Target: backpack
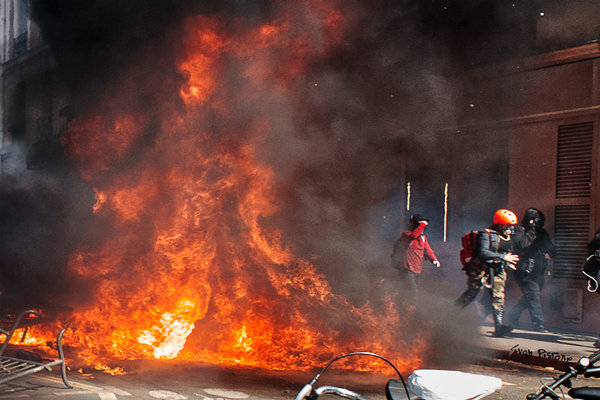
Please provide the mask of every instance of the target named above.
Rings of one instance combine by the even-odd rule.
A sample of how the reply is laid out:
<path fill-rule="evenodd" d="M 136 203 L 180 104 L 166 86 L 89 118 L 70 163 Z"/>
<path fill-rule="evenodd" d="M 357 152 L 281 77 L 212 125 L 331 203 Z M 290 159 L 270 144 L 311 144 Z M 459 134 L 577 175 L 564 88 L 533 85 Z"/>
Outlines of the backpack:
<path fill-rule="evenodd" d="M 477 236 L 480 231 L 474 230 L 462 236 L 461 239 L 462 248 L 460 251 L 460 260 L 463 267 L 472 259 L 476 251 L 477 247 Z"/>
<path fill-rule="evenodd" d="M 476 253 L 477 249 L 477 236 L 480 231 L 474 230 L 462 236 L 461 239 L 462 248 L 460 251 L 460 260 L 463 267 L 472 260 Z M 485 229 L 486 232 L 491 235 L 490 229 Z"/>
<path fill-rule="evenodd" d="M 398 239 L 395 243 L 393 247 L 393 250 L 391 256 L 391 261 L 392 268 L 399 270 L 403 268 L 405 258 L 405 254 L 401 251 L 401 239 Z"/>
<path fill-rule="evenodd" d="M 411 245 L 414 239 L 411 240 L 406 248 L 403 245 L 403 240 L 401 236 L 394 244 L 392 253 L 391 258 L 392 264 L 392 268 L 399 270 L 403 270 L 406 259 L 406 252 L 407 248 Z"/>

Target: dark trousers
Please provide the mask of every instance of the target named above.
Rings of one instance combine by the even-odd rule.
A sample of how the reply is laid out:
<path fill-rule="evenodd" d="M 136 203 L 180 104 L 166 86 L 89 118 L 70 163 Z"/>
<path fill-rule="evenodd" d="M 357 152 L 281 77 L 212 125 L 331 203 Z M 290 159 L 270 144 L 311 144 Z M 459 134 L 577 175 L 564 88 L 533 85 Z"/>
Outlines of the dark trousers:
<path fill-rule="evenodd" d="M 419 274 L 404 268 L 400 270 L 402 295 L 406 301 L 412 304 L 416 304 L 418 299 L 418 282 Z"/>
<path fill-rule="evenodd" d="M 532 323 L 536 327 L 544 327 L 544 319 L 540 296 L 543 284 L 544 283 L 527 276 L 524 278 L 517 276 L 515 280 L 523 293 L 523 295 L 515 306 L 511 310 L 508 314 L 509 323 L 517 324 L 522 314 L 525 310 L 529 311 Z"/>

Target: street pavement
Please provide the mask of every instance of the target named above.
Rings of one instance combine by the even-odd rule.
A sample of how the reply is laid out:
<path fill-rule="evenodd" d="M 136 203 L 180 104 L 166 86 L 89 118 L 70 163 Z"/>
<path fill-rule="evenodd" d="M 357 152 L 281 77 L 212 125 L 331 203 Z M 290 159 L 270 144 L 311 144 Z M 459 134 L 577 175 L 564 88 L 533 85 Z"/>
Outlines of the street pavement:
<path fill-rule="evenodd" d="M 57 370 L 45 371 L 0 385 L 0 400 L 16 399 L 133 400 L 147 399 L 182 400 L 190 399 L 203 400 L 276 400 L 293 399 L 301 387 L 312 377 L 312 373 L 299 373 L 294 377 L 288 375 L 284 379 L 280 374 L 242 373 L 225 369 L 184 365 L 158 367 L 154 365 L 137 364 L 132 367 L 134 373 L 117 376 L 100 373 L 83 373 L 79 371 L 70 371 L 67 376 L 75 388 L 69 389 L 65 387 Z M 593 345 L 596 338 L 594 334 L 552 329 L 545 334 L 524 328 L 516 329 L 504 338 L 495 338 L 491 336 L 494 328 L 490 325 L 484 325 L 480 327 L 481 343 L 481 354 L 492 362 L 468 366 L 462 371 L 491 375 L 503 379 L 504 385 L 500 391 L 489 396 L 488 400 L 501 399 L 524 399 L 524 394 L 532 392 L 539 386 L 540 377 L 551 377 L 568 365 L 577 362 L 581 357 L 590 355 L 597 350 Z M 357 378 L 366 387 L 384 387 L 376 378 L 370 383 L 368 378 L 363 375 Z M 375 400 L 384 399 L 383 393 L 375 394 L 368 392 L 369 397 Z"/>
<path fill-rule="evenodd" d="M 491 352 L 494 357 L 520 362 L 526 364 L 547 367 L 561 367 L 569 363 L 575 363 L 581 358 L 589 355 L 600 349 L 594 347 L 594 342 L 598 336 L 593 334 L 549 328 L 547 332 L 539 332 L 525 328 L 517 328 L 502 338 L 491 337 L 494 330 L 492 325 L 485 325 L 481 326 L 481 333 L 482 339 L 481 346 Z"/>

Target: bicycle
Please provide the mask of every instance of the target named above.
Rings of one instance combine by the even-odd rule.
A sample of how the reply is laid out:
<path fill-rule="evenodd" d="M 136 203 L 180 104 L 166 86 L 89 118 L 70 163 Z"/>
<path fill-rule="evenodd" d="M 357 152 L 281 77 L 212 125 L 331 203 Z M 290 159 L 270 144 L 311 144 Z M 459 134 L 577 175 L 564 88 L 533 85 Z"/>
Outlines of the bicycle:
<path fill-rule="evenodd" d="M 544 384 L 534 393 L 528 394 L 526 400 L 541 400 L 547 398 L 555 400 L 564 399 L 563 387 L 568 388 L 567 394 L 574 399 L 585 400 L 600 400 L 600 387 L 590 387 L 586 386 L 580 387 L 572 387 L 572 379 L 577 376 L 582 376 L 587 378 L 600 376 L 600 367 L 594 364 L 600 360 L 600 349 L 587 357 L 582 357 L 575 366 L 571 366 L 562 374 L 553 378 L 552 384 Z M 561 394 L 557 393 L 557 390 L 560 390 Z"/>
<path fill-rule="evenodd" d="M 400 379 L 389 379 L 385 386 L 386 400 L 416 400 L 421 398 L 415 396 L 411 396 L 411 392 L 402 375 L 393 363 L 380 355 L 368 352 L 354 352 L 337 357 L 328 362 L 298 393 L 295 400 L 318 400 L 320 396 L 330 394 L 350 400 L 371 400 L 370 398 L 345 388 L 327 385 L 321 386 L 316 386 L 318 381 L 326 370 L 335 362 L 341 359 L 352 356 L 369 356 L 379 358 L 391 366 Z M 577 376 L 590 377 L 600 377 L 600 367 L 594 364 L 600 360 L 600 350 L 587 357 L 582 357 L 575 366 L 570 366 L 567 371 L 558 376 L 554 377 L 552 383 L 542 385 L 537 392 L 526 395 L 526 400 L 542 400 L 548 398 L 555 400 L 565 399 L 562 387 L 569 388 L 568 395 L 575 400 L 600 400 L 600 387 L 572 387 L 572 379 Z M 483 390 L 480 394 L 473 396 L 472 393 L 465 395 L 464 400 L 471 400 L 480 399 L 495 391 L 495 387 L 489 387 L 489 390 Z M 435 398 L 444 398 L 440 394 Z M 459 373 L 458 371 L 445 371 Z M 454 395 L 453 399 L 458 398 Z M 557 393 L 559 389 L 561 393 Z"/>
<path fill-rule="evenodd" d="M 430 394 L 438 398 L 449 396 L 453 399 L 475 400 L 485 397 L 501 387 L 501 379 L 480 375 L 469 374 L 457 371 L 431 370 L 415 370 L 411 376 L 412 380 L 408 385 L 396 366 L 392 362 L 377 354 L 368 352 L 356 352 L 345 354 L 333 359 L 320 371 L 315 375 L 313 379 L 300 390 L 295 400 L 318 400 L 321 395 L 330 394 L 350 400 L 370 400 L 369 398 L 348 389 L 334 386 L 316 386 L 317 382 L 326 370 L 336 361 L 351 356 L 369 356 L 378 358 L 384 361 L 392 367 L 400 379 L 389 379 L 385 386 L 386 400 L 406 400 L 417 399 L 415 392 L 421 395 Z M 439 382 L 452 382 L 452 385 L 440 385 L 445 387 L 440 389 Z M 435 381 L 436 385 L 430 385 Z M 434 388 L 431 386 L 439 386 Z"/>

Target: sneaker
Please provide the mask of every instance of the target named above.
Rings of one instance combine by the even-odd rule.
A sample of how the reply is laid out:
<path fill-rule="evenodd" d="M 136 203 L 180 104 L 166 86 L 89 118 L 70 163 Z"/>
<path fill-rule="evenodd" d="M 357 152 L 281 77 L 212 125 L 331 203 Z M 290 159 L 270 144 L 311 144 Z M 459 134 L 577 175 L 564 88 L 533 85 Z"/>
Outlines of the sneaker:
<path fill-rule="evenodd" d="M 513 330 L 512 326 L 504 325 L 500 325 L 495 328 L 495 329 L 492 335 L 493 337 L 502 338 L 508 333 L 509 333 Z"/>
<path fill-rule="evenodd" d="M 535 326 L 533 329 L 534 331 L 542 333 L 548 333 L 549 331 L 543 326 Z"/>

